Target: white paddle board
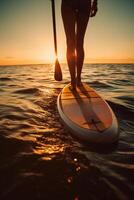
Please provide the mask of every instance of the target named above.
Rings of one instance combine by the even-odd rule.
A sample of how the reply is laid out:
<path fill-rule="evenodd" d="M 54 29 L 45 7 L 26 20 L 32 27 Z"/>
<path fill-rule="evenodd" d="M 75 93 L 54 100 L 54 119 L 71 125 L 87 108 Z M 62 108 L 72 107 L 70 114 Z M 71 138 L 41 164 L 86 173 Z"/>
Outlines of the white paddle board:
<path fill-rule="evenodd" d="M 118 140 L 119 133 L 118 132 L 118 125 L 117 120 L 112 110 L 105 100 L 92 88 L 88 85 L 84 83 L 81 86 L 76 88 L 76 91 L 72 91 L 69 84 L 64 87 L 58 97 L 57 104 L 58 110 L 61 118 L 65 124 L 75 136 L 76 136 L 80 139 L 90 142 L 97 143 L 112 143 Z"/>

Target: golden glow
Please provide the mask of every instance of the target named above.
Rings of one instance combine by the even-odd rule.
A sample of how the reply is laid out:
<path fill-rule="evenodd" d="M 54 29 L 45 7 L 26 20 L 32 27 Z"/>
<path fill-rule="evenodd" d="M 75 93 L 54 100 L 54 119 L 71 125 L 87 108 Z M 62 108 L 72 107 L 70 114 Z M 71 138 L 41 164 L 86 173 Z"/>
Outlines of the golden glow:
<path fill-rule="evenodd" d="M 5 1 L 1 4 L 0 9 L 0 15 L 1 13 L 0 22 L 0 65 L 28 64 L 49 63 L 54 63 L 55 59 L 54 49 L 52 21 L 51 4 L 49 1 L 36 1 L 32 4 L 24 0 L 23 6 L 16 0 L 13 8 Z M 134 55 L 133 36 L 133 10 L 131 13 L 132 6 L 127 1 L 119 5 L 118 2 L 114 4 L 110 1 L 103 1 L 99 3 L 99 11 L 96 17 L 90 20 L 89 26 L 88 26 L 85 39 L 85 63 L 134 63 Z M 66 62 L 66 49 L 65 34 L 63 29 L 63 25 L 60 13 L 60 1 L 57 1 L 56 4 L 57 33 L 58 49 L 58 58 L 60 62 Z M 122 9 L 117 9 L 118 6 L 122 6 Z M 127 4 L 129 8 L 124 5 Z"/>
<path fill-rule="evenodd" d="M 48 138 L 44 139 L 47 140 L 47 145 L 44 141 L 40 141 L 40 143 L 38 140 L 36 148 L 34 149 L 34 153 L 39 154 L 37 155 L 41 155 L 43 160 L 50 160 L 58 154 L 64 152 L 64 151 L 66 147 L 66 145 L 62 144 L 60 143 L 62 142 L 59 142 L 58 138 Z M 43 130 L 44 135 L 46 131 L 48 134 L 48 132 L 52 133 L 50 132 L 54 132 L 57 130 L 55 128 L 51 129 L 47 129 Z M 37 134 L 37 137 L 40 137 L 40 134 Z"/>
<path fill-rule="evenodd" d="M 42 159 L 45 160 L 50 160 L 54 157 L 57 156 L 55 155 L 64 151 L 64 146 L 56 144 L 51 145 L 47 144 L 47 146 L 45 143 L 45 145 L 42 143 L 40 143 L 40 146 L 35 148 L 34 153 L 35 153 L 39 155 L 42 155 Z"/>

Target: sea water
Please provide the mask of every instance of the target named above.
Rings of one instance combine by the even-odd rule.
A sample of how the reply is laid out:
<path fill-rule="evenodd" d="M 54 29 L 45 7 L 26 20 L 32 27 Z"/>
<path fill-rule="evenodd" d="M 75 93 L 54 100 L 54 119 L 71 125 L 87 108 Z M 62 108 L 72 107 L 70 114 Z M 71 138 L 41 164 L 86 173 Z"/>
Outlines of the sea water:
<path fill-rule="evenodd" d="M 48 64 L 43 65 L 7 66 L 0 66 L 0 199 L 11 200 L 32 200 L 54 200 L 117 200 L 115 199 L 128 200 L 133 199 L 134 191 L 134 97 L 134 65 L 130 64 L 85 64 L 83 69 L 82 80 L 94 88 L 109 104 L 115 113 L 118 120 L 120 136 L 117 144 L 110 146 L 102 146 L 83 143 L 74 138 L 62 123 L 58 113 L 56 103 L 57 97 L 61 90 L 70 80 L 67 65 L 62 64 L 63 82 L 56 82 L 53 77 L 54 66 Z"/>

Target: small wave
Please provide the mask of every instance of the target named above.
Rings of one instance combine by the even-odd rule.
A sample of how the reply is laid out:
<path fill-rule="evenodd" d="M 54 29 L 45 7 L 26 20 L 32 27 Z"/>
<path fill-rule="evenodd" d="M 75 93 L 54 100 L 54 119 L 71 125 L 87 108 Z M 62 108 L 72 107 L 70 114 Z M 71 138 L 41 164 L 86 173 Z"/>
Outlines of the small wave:
<path fill-rule="evenodd" d="M 0 81 L 11 81 L 12 79 L 13 78 L 6 77 L 2 77 L 1 76 Z"/>
<path fill-rule="evenodd" d="M 134 101 L 134 97 L 133 96 L 123 95 L 118 97 L 119 99 L 132 101 L 133 104 Z"/>
<path fill-rule="evenodd" d="M 0 92 L 4 92 L 5 90 L 0 88 Z"/>
<path fill-rule="evenodd" d="M 37 88 L 26 88 L 28 89 L 23 89 L 15 91 L 15 93 L 26 94 L 40 94 L 43 92 Z"/>
<path fill-rule="evenodd" d="M 18 105 L 9 105 L 11 104 L 7 105 L 0 104 L 0 109 L 2 113 L 7 113 L 8 111 L 8 113 L 12 111 L 13 110 L 17 111 L 16 110 L 18 111 L 16 112 L 21 112 L 21 113 L 25 111 L 25 110 L 22 106 L 17 104 Z"/>
<path fill-rule="evenodd" d="M 111 88 L 112 86 L 108 84 L 98 81 L 94 81 L 90 83 L 92 86 L 98 86 L 104 88 Z"/>
<path fill-rule="evenodd" d="M 129 80 L 124 80 L 122 79 L 118 80 L 120 79 L 112 81 L 114 85 L 125 86 L 129 86 L 133 85 L 133 82 Z"/>
<path fill-rule="evenodd" d="M 128 72 L 128 75 L 133 76 L 134 74 L 134 72 L 130 71 L 132 72 Z"/>
<path fill-rule="evenodd" d="M 17 114 L 8 114 L 2 117 L 5 117 L 3 118 L 9 119 L 14 121 L 17 120 L 25 120 L 29 117 L 19 115 Z"/>
<path fill-rule="evenodd" d="M 26 79 L 28 80 L 35 80 L 31 77 L 30 77 L 28 78 Z"/>
<path fill-rule="evenodd" d="M 108 101 L 109 104 L 112 108 L 114 112 L 118 114 L 118 116 L 119 116 L 123 119 L 128 119 L 126 120 L 133 119 L 133 115 L 134 115 L 133 111 L 127 107 L 123 105 L 115 103 L 111 101 Z"/>

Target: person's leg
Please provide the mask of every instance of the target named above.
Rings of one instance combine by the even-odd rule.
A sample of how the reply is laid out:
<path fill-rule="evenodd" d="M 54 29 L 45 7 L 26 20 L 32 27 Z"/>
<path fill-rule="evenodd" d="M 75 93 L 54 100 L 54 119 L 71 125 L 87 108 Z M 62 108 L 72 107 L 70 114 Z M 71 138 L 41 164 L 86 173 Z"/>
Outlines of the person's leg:
<path fill-rule="evenodd" d="M 76 64 L 77 62 L 77 85 L 80 85 L 81 83 L 81 75 L 84 59 L 84 38 L 87 26 L 89 20 L 90 12 L 90 5 L 89 3 L 88 7 L 85 8 L 85 11 L 84 9 L 84 7 L 82 11 L 80 10 L 78 11 L 77 16 L 77 27 L 76 44 L 77 59 Z"/>
<path fill-rule="evenodd" d="M 67 5 L 67 3 L 63 1 L 62 2 L 61 10 L 63 21 L 66 36 L 67 46 L 67 60 L 71 77 L 71 84 L 73 88 L 74 90 L 76 86 L 76 66 L 75 49 L 75 27 L 76 17 L 75 12 L 71 6 Z"/>

